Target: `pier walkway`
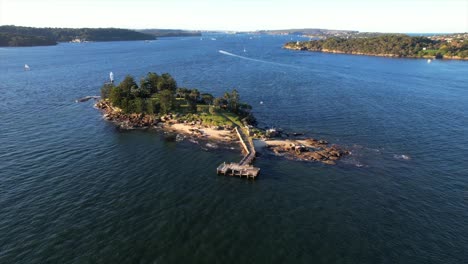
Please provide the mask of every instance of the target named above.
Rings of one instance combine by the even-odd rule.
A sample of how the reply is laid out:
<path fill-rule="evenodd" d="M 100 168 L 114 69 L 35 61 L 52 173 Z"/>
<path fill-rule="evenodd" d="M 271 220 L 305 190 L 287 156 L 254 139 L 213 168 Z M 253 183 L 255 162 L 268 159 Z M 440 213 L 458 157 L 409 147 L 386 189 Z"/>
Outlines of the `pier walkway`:
<path fill-rule="evenodd" d="M 238 136 L 243 149 L 246 154 L 243 158 L 239 163 L 225 163 L 220 164 L 217 168 L 217 174 L 227 175 L 234 176 L 244 177 L 255 179 L 259 173 L 260 169 L 251 165 L 254 159 L 256 154 L 253 142 L 251 138 L 241 129 L 240 130 L 236 127 L 235 129 Z"/>

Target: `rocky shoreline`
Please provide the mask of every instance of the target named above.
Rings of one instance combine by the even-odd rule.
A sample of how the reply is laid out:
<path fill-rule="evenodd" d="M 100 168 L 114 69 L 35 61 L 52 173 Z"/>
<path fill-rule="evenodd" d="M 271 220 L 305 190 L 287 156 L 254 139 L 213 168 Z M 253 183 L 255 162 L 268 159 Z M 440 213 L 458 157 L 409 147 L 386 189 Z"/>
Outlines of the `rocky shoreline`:
<path fill-rule="evenodd" d="M 332 145 L 328 142 L 324 140 L 319 140 L 311 138 L 302 138 L 300 139 L 272 140 L 265 140 L 266 148 L 278 156 L 282 156 L 289 159 L 304 161 L 315 161 L 330 165 L 335 165 L 338 160 L 347 155 L 351 155 L 351 152 L 337 145 Z"/>
<path fill-rule="evenodd" d="M 203 126 L 201 122 L 202 121 L 192 122 L 183 121 L 179 120 L 180 115 L 176 114 L 170 114 L 159 116 L 153 115 L 131 114 L 125 114 L 119 109 L 111 106 L 107 101 L 101 100 L 96 103 L 95 107 L 102 111 L 104 119 L 111 122 L 116 125 L 117 129 L 122 130 L 149 129 L 153 129 L 162 130 L 168 134 L 167 138 L 170 140 L 178 138 L 189 137 L 192 141 L 196 139 L 203 139 L 207 141 L 212 141 L 220 143 L 235 143 L 237 140 L 232 127 L 220 127 L 222 126 L 214 127 Z"/>
<path fill-rule="evenodd" d="M 206 147 L 219 144 L 226 146 L 238 145 L 239 141 L 232 127 L 214 127 L 204 126 L 201 120 L 192 122 L 182 121 L 178 119 L 182 116 L 175 114 L 169 114 L 161 116 L 134 114 L 125 114 L 119 109 L 112 107 L 106 100 L 100 100 L 94 106 L 103 112 L 103 118 L 113 123 L 121 130 L 146 129 L 160 129 L 170 134 L 165 137 L 172 141 L 180 141 L 187 137 L 192 143 L 197 143 L 201 140 L 207 141 Z M 334 165 L 339 159 L 351 153 L 347 150 L 337 145 L 330 145 L 327 141 L 304 137 L 302 134 L 293 133 L 294 136 L 280 133 L 276 133 L 273 137 L 263 137 L 259 139 L 263 144 L 263 148 L 270 152 L 288 159 L 294 160 L 318 162 L 330 165 Z"/>
<path fill-rule="evenodd" d="M 107 102 L 103 100 L 99 100 L 95 105 L 95 107 L 103 112 L 103 117 L 104 119 L 112 122 L 120 129 L 128 130 L 132 129 L 143 128 L 149 128 L 153 126 L 157 126 L 160 122 L 160 118 L 156 118 L 150 115 L 146 115 L 146 116 L 138 114 L 125 114 L 119 109 L 113 107 Z"/>

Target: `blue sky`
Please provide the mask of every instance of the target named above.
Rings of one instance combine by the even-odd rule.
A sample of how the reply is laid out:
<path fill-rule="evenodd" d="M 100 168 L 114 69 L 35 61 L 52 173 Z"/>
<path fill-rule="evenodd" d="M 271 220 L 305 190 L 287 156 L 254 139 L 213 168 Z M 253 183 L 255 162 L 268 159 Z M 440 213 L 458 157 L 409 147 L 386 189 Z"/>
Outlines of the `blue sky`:
<path fill-rule="evenodd" d="M 0 0 L 0 25 L 17 25 L 43 27 L 106 27 L 141 28 L 172 28 L 214 30 L 245 30 L 305 28 L 348 29 L 352 30 L 380 32 L 468 32 L 468 0 L 428 0 L 362 1 L 327 0 L 323 1 L 305 0 L 237 0 L 201 0 L 195 1 L 185 0 L 20 0 Z"/>

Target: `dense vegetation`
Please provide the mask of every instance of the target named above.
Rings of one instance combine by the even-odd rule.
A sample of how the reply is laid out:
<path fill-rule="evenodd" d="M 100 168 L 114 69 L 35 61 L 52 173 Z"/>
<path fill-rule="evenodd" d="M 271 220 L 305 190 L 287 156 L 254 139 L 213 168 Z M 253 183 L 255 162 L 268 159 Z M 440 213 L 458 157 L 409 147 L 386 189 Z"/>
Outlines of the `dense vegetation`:
<path fill-rule="evenodd" d="M 113 41 L 136 40 L 151 40 L 156 38 L 154 36 L 131 30 L 112 28 L 82 28 L 78 29 L 68 28 L 39 28 L 29 27 L 7 26 L 0 26 L 0 46 L 27 46 L 50 45 L 54 45 L 58 42 L 67 42 L 77 38 L 82 40 L 91 41 Z"/>
<path fill-rule="evenodd" d="M 132 76 L 126 76 L 124 80 L 117 85 L 110 83 L 105 84 L 101 89 L 101 95 L 103 99 L 107 99 L 113 106 L 121 109 L 124 113 L 131 114 L 139 114 L 160 115 L 174 113 L 183 115 L 182 119 L 186 118 L 188 120 L 192 117 L 200 118 L 206 123 L 217 125 L 225 124 L 227 122 L 240 124 L 242 122 L 249 124 L 255 124 L 255 120 L 250 112 L 251 106 L 240 101 L 240 96 L 236 89 L 226 93 L 221 97 L 216 98 L 212 95 L 207 93 L 202 93 L 197 89 L 191 89 L 178 87 L 176 82 L 170 74 L 166 73 L 160 75 L 151 72 L 141 79 L 139 85 Z"/>
<path fill-rule="evenodd" d="M 156 37 L 179 37 L 202 36 L 201 32 L 197 31 L 178 30 L 170 29 L 146 29 L 142 30 L 138 30 L 138 32 L 139 32 L 152 35 Z"/>
<path fill-rule="evenodd" d="M 56 45 L 57 43 L 55 39 L 45 36 L 22 35 L 18 34 L 10 33 L 0 33 L 0 46 L 20 47 L 21 46 L 41 46 Z"/>
<path fill-rule="evenodd" d="M 391 55 L 401 57 L 433 57 L 440 58 L 457 56 L 455 57 L 468 58 L 468 40 L 458 39 L 451 40 L 451 42 L 432 40 L 426 37 L 413 37 L 401 34 L 389 34 L 375 37 L 361 38 L 329 38 L 322 40 L 317 40 L 297 43 L 293 42 L 288 43 L 284 46 L 288 48 L 317 51 L 333 51 L 347 53 L 359 53 L 373 55 Z"/>

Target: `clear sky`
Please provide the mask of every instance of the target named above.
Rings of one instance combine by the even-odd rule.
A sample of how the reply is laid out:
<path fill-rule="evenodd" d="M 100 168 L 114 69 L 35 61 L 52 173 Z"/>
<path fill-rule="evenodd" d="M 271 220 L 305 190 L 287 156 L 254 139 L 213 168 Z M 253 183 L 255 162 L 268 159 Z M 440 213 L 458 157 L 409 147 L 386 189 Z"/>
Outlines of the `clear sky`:
<path fill-rule="evenodd" d="M 378 32 L 407 32 L 411 33 L 438 32 L 468 32 L 468 0 L 356 0 L 352 1 L 338 0 L 236 0 L 80 0 L 0 0 L 0 25 L 14 25 L 44 27 L 117 27 L 137 29 L 142 28 L 170 28 L 212 30 L 243 30 L 307 28 L 344 29 Z"/>

